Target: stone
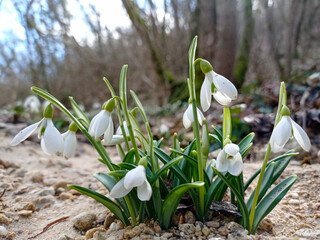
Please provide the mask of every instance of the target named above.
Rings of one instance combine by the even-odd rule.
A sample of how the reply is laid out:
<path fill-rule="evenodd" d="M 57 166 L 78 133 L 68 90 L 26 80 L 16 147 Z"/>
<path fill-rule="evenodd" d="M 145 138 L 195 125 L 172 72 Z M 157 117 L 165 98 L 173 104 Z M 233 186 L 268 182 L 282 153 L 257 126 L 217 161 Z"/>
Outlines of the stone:
<path fill-rule="evenodd" d="M 154 224 L 154 228 L 153 226 L 155 232 L 157 233 L 161 233 L 162 229 L 161 228 L 156 221 Z"/>
<path fill-rule="evenodd" d="M 94 233 L 98 231 L 102 232 L 106 232 L 106 229 L 103 227 L 96 227 L 98 228 L 93 228 L 88 230 L 85 235 L 86 240 L 87 239 L 89 239 L 93 238 Z"/>
<path fill-rule="evenodd" d="M 211 232 L 209 228 L 205 226 L 202 230 L 202 233 L 205 234 L 203 235 L 207 237 Z"/>
<path fill-rule="evenodd" d="M 88 212 L 83 212 L 85 213 L 82 213 L 73 218 L 72 223 L 73 221 L 73 226 L 78 229 L 82 231 L 85 231 L 91 228 L 96 218 L 96 215 L 92 213 Z"/>
<path fill-rule="evenodd" d="M 193 213 L 191 211 L 187 211 L 184 215 L 184 222 L 187 223 L 194 224 L 195 222 L 195 217 Z"/>
<path fill-rule="evenodd" d="M 24 217 L 28 217 L 32 215 L 33 211 L 31 210 L 22 210 L 18 212 L 19 215 Z"/>
<path fill-rule="evenodd" d="M 218 229 L 218 234 L 222 235 L 223 236 L 227 236 L 229 233 L 229 231 L 226 226 L 223 226 Z"/>
<path fill-rule="evenodd" d="M 43 196 L 38 198 L 34 201 L 33 202 L 36 208 L 36 209 L 40 209 L 50 207 L 52 203 L 53 204 L 55 200 L 53 196 L 49 195 L 50 196 Z"/>
<path fill-rule="evenodd" d="M 160 237 L 164 238 L 167 238 L 168 239 L 174 236 L 172 235 L 174 234 L 167 232 L 161 235 L 163 236 Z"/>
<path fill-rule="evenodd" d="M 36 209 L 35 205 L 31 202 L 27 202 L 29 203 L 26 203 L 22 209 L 25 210 L 31 210 L 33 212 L 37 211 L 36 210 Z"/>
<path fill-rule="evenodd" d="M 260 223 L 258 227 L 259 230 L 267 231 L 271 231 L 273 229 L 274 223 L 268 218 L 264 218 Z"/>
<path fill-rule="evenodd" d="M 41 173 L 37 172 L 35 174 L 34 172 L 31 176 L 31 181 L 35 183 L 43 183 L 44 177 L 45 176 Z"/>
<path fill-rule="evenodd" d="M 59 188 L 65 188 L 66 190 L 68 183 L 69 182 L 63 181 L 58 181 L 60 182 L 56 182 L 54 185 L 54 189 L 57 190 Z"/>
<path fill-rule="evenodd" d="M 37 194 L 40 196 L 50 196 L 48 195 L 54 196 L 55 194 L 55 189 L 53 187 L 49 187 L 44 189 Z"/>
<path fill-rule="evenodd" d="M 12 240 L 16 237 L 16 233 L 12 232 L 10 232 L 6 235 L 6 239 L 8 240 Z"/>
<path fill-rule="evenodd" d="M 295 192 L 293 193 L 291 193 L 291 197 L 294 199 L 298 199 L 299 198 L 299 194 Z"/>
<path fill-rule="evenodd" d="M 108 232 L 111 232 L 119 230 L 120 228 L 119 224 L 115 222 L 111 223 L 111 225 L 109 227 Z"/>
<path fill-rule="evenodd" d="M 68 192 L 62 192 L 59 196 L 60 199 L 63 200 L 73 199 L 74 196 L 70 193 Z"/>
<path fill-rule="evenodd" d="M 196 230 L 194 225 L 192 224 L 184 223 L 186 224 L 181 224 L 178 226 L 180 231 L 186 234 L 186 235 L 193 234 L 195 231 Z"/>
<path fill-rule="evenodd" d="M 301 202 L 297 199 L 290 199 L 288 202 L 289 204 L 294 205 L 299 205 L 300 203 Z"/>
<path fill-rule="evenodd" d="M 299 236 L 297 237 L 302 237 L 310 239 L 320 239 L 320 230 L 312 229 L 313 228 L 308 228 L 304 227 L 306 228 L 302 228 L 295 232 L 294 235 Z"/>
<path fill-rule="evenodd" d="M 142 231 L 142 227 L 138 226 L 136 226 L 131 229 L 125 229 L 125 231 L 123 237 L 128 239 L 132 239 L 134 237 L 139 235 Z"/>
<path fill-rule="evenodd" d="M 7 229 L 3 226 L 0 226 L 0 236 L 4 236 L 3 237 L 7 235 L 8 233 Z"/>
<path fill-rule="evenodd" d="M 0 223 L 7 224 L 11 223 L 12 221 L 13 220 L 9 218 L 3 214 L 0 214 Z"/>
<path fill-rule="evenodd" d="M 206 222 L 206 225 L 209 227 L 216 228 L 220 227 L 220 223 L 217 221 L 210 221 Z"/>
<path fill-rule="evenodd" d="M 59 237 L 58 240 L 73 240 L 73 239 L 66 235 L 63 235 Z"/>
<path fill-rule="evenodd" d="M 105 218 L 104 223 L 104 228 L 107 229 L 111 226 L 110 225 L 114 222 L 115 218 L 114 214 L 110 213 L 109 212 Z"/>

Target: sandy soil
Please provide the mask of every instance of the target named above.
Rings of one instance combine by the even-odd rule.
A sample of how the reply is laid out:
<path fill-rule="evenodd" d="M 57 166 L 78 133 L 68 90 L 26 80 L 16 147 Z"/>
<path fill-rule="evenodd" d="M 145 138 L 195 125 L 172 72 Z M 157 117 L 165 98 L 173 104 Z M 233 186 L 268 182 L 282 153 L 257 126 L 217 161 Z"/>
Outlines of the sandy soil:
<path fill-rule="evenodd" d="M 79 143 L 77 156 L 67 160 L 57 157 L 45 155 L 41 150 L 39 143 L 32 141 L 26 141 L 16 147 L 10 147 L 9 143 L 13 136 L 7 132 L 15 132 L 7 129 L 1 129 L 0 134 L 0 195 L 5 190 L 0 200 L 0 222 L 2 215 L 6 217 L 0 225 L 5 227 L 12 234 L 6 235 L 13 239 L 27 239 L 42 231 L 47 225 L 63 217 L 68 218 L 52 226 L 46 231 L 35 239 L 57 239 L 64 235 L 77 239 L 84 239 L 84 235 L 73 227 L 73 218 L 83 212 L 94 212 L 97 216 L 96 224 L 103 223 L 107 210 L 100 204 L 89 198 L 78 194 L 74 191 L 67 188 L 66 184 L 72 183 L 93 189 L 103 194 L 108 194 L 100 183 L 92 177 L 92 173 L 106 171 L 106 167 L 96 160 L 98 154 L 87 144 Z M 320 189 L 320 164 L 302 165 L 297 161 L 292 161 L 285 172 L 284 177 L 294 174 L 298 175 L 298 181 L 283 200 L 267 218 L 255 238 L 272 239 L 320 239 L 320 201 L 319 197 Z M 249 175 L 260 166 L 262 162 L 245 163 L 245 176 Z M 111 156 L 115 156 L 115 151 L 110 149 Z M 118 161 L 118 157 L 112 157 L 113 161 Z"/>

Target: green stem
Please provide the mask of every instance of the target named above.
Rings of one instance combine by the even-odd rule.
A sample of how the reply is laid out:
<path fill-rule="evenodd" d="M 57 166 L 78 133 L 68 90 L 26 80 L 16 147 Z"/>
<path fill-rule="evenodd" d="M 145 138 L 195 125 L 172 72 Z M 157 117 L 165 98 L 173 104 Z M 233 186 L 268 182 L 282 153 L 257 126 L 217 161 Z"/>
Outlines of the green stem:
<path fill-rule="evenodd" d="M 133 225 L 137 225 L 137 222 L 135 213 L 132 205 L 130 200 L 128 196 L 125 196 L 124 199 L 127 205 L 132 221 Z"/>
<path fill-rule="evenodd" d="M 264 159 L 263 164 L 261 168 L 261 172 L 260 173 L 259 178 L 256 189 L 255 188 L 255 193 L 251 209 L 249 218 L 250 224 L 250 234 L 252 230 L 252 228 L 254 217 L 255 211 L 258 200 L 258 198 L 260 191 L 261 186 L 263 178 L 266 168 L 270 156 L 271 148 L 270 144 L 269 142 L 268 146 Z"/>
<path fill-rule="evenodd" d="M 197 42 L 197 35 L 193 40 L 190 47 L 189 54 L 189 72 L 191 100 L 194 121 L 193 122 L 193 128 L 194 136 L 196 140 L 197 153 L 198 165 L 198 181 L 204 182 L 203 169 L 203 163 L 201 145 L 200 137 L 199 124 L 197 110 L 196 98 L 195 81 L 195 70 L 194 61 Z M 204 213 L 204 197 L 205 191 L 204 186 L 199 188 L 199 197 L 200 211 L 200 215 L 203 219 Z"/>

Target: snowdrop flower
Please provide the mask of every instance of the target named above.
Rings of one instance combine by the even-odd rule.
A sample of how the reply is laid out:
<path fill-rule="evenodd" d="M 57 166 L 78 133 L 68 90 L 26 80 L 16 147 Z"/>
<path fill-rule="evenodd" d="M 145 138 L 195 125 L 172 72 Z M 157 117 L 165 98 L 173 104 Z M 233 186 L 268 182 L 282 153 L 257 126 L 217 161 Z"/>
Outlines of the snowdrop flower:
<path fill-rule="evenodd" d="M 121 179 L 112 189 L 110 193 L 110 196 L 114 198 L 121 198 L 128 194 L 134 187 L 137 187 L 137 191 L 138 197 L 141 201 L 148 201 L 151 197 L 152 193 L 152 189 L 151 186 L 147 180 L 145 171 L 145 167 L 141 165 L 140 165 L 135 168 L 129 171 L 124 178 Z"/>
<path fill-rule="evenodd" d="M 62 134 L 62 137 L 64 141 L 64 147 L 63 156 L 67 159 L 73 156 L 75 153 L 77 145 L 76 133 L 78 129 L 77 125 L 73 122 L 72 122 L 69 127 L 68 131 Z"/>
<path fill-rule="evenodd" d="M 25 140 L 40 126 L 40 130 L 38 136 L 41 140 L 41 147 L 43 151 L 47 154 L 52 155 L 62 155 L 64 148 L 64 144 L 63 139 L 59 131 L 55 127 L 52 121 L 53 113 L 53 109 L 51 104 L 47 106 L 44 112 L 44 118 L 38 122 L 31 125 L 25 128 L 18 133 L 13 139 L 10 144 L 11 146 L 15 146 Z"/>
<path fill-rule="evenodd" d="M 114 131 L 113 120 L 112 122 L 111 112 L 113 111 L 115 103 L 113 98 L 104 103 L 101 111 L 94 117 L 90 123 L 90 125 L 88 131 L 90 135 L 96 139 L 100 138 L 104 133 L 104 143 L 107 144 L 111 142 Z"/>
<path fill-rule="evenodd" d="M 204 60 L 201 60 L 200 67 L 204 74 L 205 74 L 205 78 L 200 91 L 200 101 L 202 109 L 204 112 L 208 110 L 210 106 L 211 102 L 211 96 L 213 96 L 218 103 L 225 106 L 230 104 L 232 100 L 236 100 L 238 93 L 236 87 L 226 78 L 214 72 L 210 63 Z"/>
<path fill-rule="evenodd" d="M 281 111 L 282 117 L 281 119 L 274 129 L 271 136 L 270 141 L 271 150 L 274 152 L 278 152 L 282 150 L 284 146 L 287 142 L 292 136 L 296 139 L 298 143 L 305 151 L 309 151 L 311 147 L 310 139 L 309 138 L 306 133 L 295 121 L 290 118 L 290 110 L 285 106 L 284 105 Z"/>
<path fill-rule="evenodd" d="M 189 104 L 188 108 L 187 109 L 184 113 L 183 118 L 183 124 L 186 129 L 188 129 L 192 124 L 194 120 L 193 115 L 192 104 Z M 202 125 L 202 120 L 204 117 L 200 109 L 197 108 L 197 117 L 200 125 Z"/>
<path fill-rule="evenodd" d="M 124 136 L 122 135 L 122 131 L 120 126 L 119 126 L 116 131 L 116 134 L 113 135 L 111 139 L 107 143 L 104 139 L 101 141 L 103 145 L 110 146 L 120 144 L 124 142 Z M 123 121 L 123 125 L 124 129 L 126 135 L 129 136 L 129 132 L 126 121 Z"/>
<path fill-rule="evenodd" d="M 36 96 L 32 95 L 30 96 L 28 96 L 25 100 L 23 105 L 26 110 L 27 111 L 33 113 L 38 113 L 40 109 L 41 105 L 40 101 L 39 100 Z"/>
<path fill-rule="evenodd" d="M 235 144 L 229 143 L 230 144 L 226 144 L 224 148 L 219 153 L 217 157 L 216 165 L 216 169 L 220 172 L 228 172 L 232 175 L 237 176 L 242 172 L 243 166 L 242 157 L 239 151 L 239 147 Z"/>

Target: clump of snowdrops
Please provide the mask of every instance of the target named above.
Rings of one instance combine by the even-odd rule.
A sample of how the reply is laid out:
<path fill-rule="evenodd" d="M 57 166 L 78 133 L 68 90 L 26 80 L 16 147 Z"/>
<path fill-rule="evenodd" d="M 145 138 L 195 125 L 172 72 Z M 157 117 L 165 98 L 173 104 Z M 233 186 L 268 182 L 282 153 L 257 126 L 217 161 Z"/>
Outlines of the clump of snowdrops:
<path fill-rule="evenodd" d="M 252 146 L 255 133 L 251 133 L 242 139 L 236 142 L 231 141 L 232 132 L 231 117 L 229 106 L 238 94 L 237 89 L 228 79 L 214 72 L 210 63 L 203 59 L 195 59 L 195 53 L 197 42 L 197 36 L 192 41 L 189 51 L 189 77 L 187 81 L 190 96 L 189 105 L 184 114 L 182 120 L 185 128 L 193 127 L 194 139 L 185 149 L 181 148 L 176 134 L 174 134 L 173 146 L 168 153 L 161 149 L 162 139 L 156 141 L 152 134 L 148 120 L 143 107 L 136 94 L 130 90 L 131 96 L 137 106 L 133 109 L 128 109 L 126 82 L 127 65 L 123 66 L 120 76 L 118 96 L 106 77 L 104 81 L 113 97 L 104 103 L 100 112 L 91 121 L 71 96 L 72 111 L 68 110 L 61 102 L 44 90 L 34 87 L 30 88 L 33 92 L 50 102 L 44 112 L 42 120 L 24 129 L 12 140 L 11 145 L 16 145 L 27 138 L 38 128 L 43 151 L 48 154 L 62 155 L 67 158 L 71 157 L 74 153 L 77 145 L 76 134 L 78 129 L 85 135 L 100 155 L 99 161 L 106 165 L 106 170 L 93 175 L 109 190 L 110 194 L 106 196 L 92 190 L 76 185 L 68 186 L 96 200 L 108 208 L 125 226 L 132 225 L 142 222 L 148 217 L 158 221 L 163 228 L 171 227 L 172 218 L 183 195 L 188 192 L 193 202 L 197 219 L 201 221 L 207 221 L 212 201 L 221 201 L 229 187 L 231 191 L 231 202 L 237 206 L 242 215 L 238 222 L 253 235 L 260 222 L 277 204 L 284 197 L 296 180 L 297 176 L 291 176 L 278 183 L 269 192 L 269 189 L 277 180 L 289 163 L 292 157 L 299 154 L 292 150 L 269 161 L 270 151 L 277 152 L 282 150 L 288 139 L 294 137 L 303 149 L 307 151 L 310 149 L 310 141 L 304 130 L 290 118 L 290 111 L 287 105 L 285 84 L 281 83 L 278 109 L 276 115 L 274 127 L 261 168 L 245 183 L 243 177 L 243 160 Z M 197 99 L 195 87 L 195 82 L 203 79 L 195 79 L 195 67 L 198 63 L 205 76 L 200 93 L 200 99 L 201 107 L 204 112 L 210 108 L 212 97 L 219 103 L 224 106 L 222 130 L 213 125 L 210 133 L 208 124 L 202 112 L 197 106 Z M 53 111 L 53 105 L 70 117 L 71 121 L 68 131 L 61 135 L 52 123 Z M 120 164 L 115 164 L 109 156 L 106 150 L 105 145 L 115 145 L 122 160 Z M 209 151 L 209 144 L 214 140 L 221 148 L 216 160 L 208 159 Z M 249 198 L 245 202 L 245 192 L 256 177 L 259 181 L 253 193 L 248 194 Z M 114 132 L 113 114 L 118 116 L 118 129 Z M 142 115 L 143 125 L 139 125 L 136 119 L 137 114 Z M 147 135 L 143 134 L 142 128 L 146 129 Z M 167 182 L 172 183 L 169 188 Z"/>

